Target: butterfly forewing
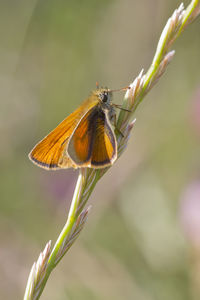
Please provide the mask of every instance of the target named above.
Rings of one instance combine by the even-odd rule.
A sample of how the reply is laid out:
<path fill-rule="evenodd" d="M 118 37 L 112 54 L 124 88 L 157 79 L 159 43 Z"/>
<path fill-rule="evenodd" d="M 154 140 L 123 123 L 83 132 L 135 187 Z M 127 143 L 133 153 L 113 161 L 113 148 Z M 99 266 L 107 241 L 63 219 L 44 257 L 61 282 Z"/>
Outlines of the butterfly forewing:
<path fill-rule="evenodd" d="M 70 137 L 77 125 L 80 121 L 83 116 L 93 107 L 97 105 L 98 101 L 92 98 L 87 100 L 76 110 L 64 120 L 51 132 L 41 141 L 35 146 L 29 155 L 29 158 L 35 163 L 41 167 L 48 169 L 55 169 L 60 167 L 62 168 L 75 167 L 75 166 L 69 157 L 66 151 L 66 147 L 68 143 Z"/>

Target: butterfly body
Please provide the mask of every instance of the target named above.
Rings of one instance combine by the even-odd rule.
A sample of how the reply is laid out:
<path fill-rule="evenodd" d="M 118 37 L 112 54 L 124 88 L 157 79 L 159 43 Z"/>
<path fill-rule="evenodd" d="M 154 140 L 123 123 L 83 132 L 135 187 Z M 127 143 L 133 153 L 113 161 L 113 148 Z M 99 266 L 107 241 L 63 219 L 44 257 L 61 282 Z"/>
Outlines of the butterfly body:
<path fill-rule="evenodd" d="M 111 102 L 111 98 L 112 94 L 110 90 L 106 89 L 98 89 L 93 91 L 90 97 L 78 108 L 64 120 L 51 132 L 33 148 L 28 157 L 36 164 L 41 167 L 46 169 L 73 168 L 89 167 L 90 168 L 103 168 L 112 164 L 117 159 L 117 144 L 115 134 L 111 125 L 116 115 L 115 110 Z"/>

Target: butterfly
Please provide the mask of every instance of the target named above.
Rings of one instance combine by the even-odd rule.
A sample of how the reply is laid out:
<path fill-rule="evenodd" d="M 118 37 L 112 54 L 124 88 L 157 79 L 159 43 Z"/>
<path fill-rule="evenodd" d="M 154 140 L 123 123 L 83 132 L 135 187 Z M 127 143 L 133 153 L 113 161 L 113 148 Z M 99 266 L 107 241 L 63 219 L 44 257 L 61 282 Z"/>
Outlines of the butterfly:
<path fill-rule="evenodd" d="M 112 103 L 111 100 L 113 90 L 98 88 L 92 92 L 89 98 L 82 103 L 78 108 L 65 119 L 52 131 L 33 148 L 29 155 L 31 161 L 40 167 L 50 170 L 50 169 L 69 168 L 93 168 L 98 169 L 110 166 L 114 163 L 117 158 L 117 145 L 116 136 L 112 126 L 113 123 L 116 129 L 116 114 L 115 107 L 122 108 L 117 105 Z M 128 88 L 123 88 L 124 90 Z"/>

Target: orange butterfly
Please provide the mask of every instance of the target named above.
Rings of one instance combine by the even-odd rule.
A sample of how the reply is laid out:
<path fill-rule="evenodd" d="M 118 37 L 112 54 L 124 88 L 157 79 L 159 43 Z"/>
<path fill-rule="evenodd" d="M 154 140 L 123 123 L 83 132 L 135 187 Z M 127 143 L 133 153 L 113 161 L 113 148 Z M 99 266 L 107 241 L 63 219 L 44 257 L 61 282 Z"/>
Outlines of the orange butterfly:
<path fill-rule="evenodd" d="M 107 89 L 98 89 L 93 91 L 90 97 L 77 109 L 65 119 L 51 132 L 33 148 L 29 155 L 29 157 L 34 163 L 43 168 L 47 169 L 70 168 L 70 167 L 77 168 L 85 167 L 94 168 L 103 168 L 113 164 L 117 157 L 117 144 L 115 134 L 111 126 L 111 122 L 113 122 L 115 126 L 116 114 L 114 106 L 120 108 L 120 107 L 111 103 L 112 90 Z"/>

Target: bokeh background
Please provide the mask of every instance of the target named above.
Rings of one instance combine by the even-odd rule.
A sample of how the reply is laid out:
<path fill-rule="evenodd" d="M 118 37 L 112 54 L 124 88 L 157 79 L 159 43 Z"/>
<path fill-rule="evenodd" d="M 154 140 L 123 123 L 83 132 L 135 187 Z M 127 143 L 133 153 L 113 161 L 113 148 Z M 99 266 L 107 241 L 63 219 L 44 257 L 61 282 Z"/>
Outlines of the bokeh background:
<path fill-rule="evenodd" d="M 33 146 L 81 103 L 95 87 L 95 83 L 112 88 L 119 88 L 127 85 L 136 77 L 142 68 L 147 69 L 151 63 L 159 36 L 168 18 L 181 1 L 171 0 L 90 0 L 80 1 L 0 0 L 0 131 L 1 135 L 0 164 L 0 299 L 22 299 L 29 272 L 33 263 L 48 240 L 55 241 L 65 222 L 78 173 L 73 170 L 50 172 L 38 168 L 29 161 L 27 155 Z M 136 112 L 137 121 L 127 149 L 123 155 L 98 184 L 89 202 L 93 206 L 89 219 L 80 237 L 51 275 L 41 299 L 98 300 L 126 299 L 149 300 L 200 300 L 200 55 L 200 23 L 198 18 L 180 37 L 175 44 L 176 54 L 166 73 L 145 99 Z M 123 95 L 119 93 L 115 95 L 115 103 L 122 101 Z"/>

